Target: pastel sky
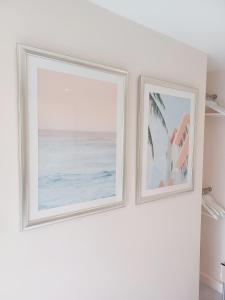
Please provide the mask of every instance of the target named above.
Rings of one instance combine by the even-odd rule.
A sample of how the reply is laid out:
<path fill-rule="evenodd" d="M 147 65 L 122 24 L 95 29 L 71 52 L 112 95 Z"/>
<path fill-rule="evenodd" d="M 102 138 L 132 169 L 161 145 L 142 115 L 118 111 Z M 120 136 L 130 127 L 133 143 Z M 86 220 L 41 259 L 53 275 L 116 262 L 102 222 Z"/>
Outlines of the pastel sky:
<path fill-rule="evenodd" d="M 48 70 L 38 69 L 38 84 L 37 88 L 38 98 L 38 122 L 39 129 L 52 130 L 92 131 L 111 132 L 116 132 L 116 113 L 117 87 L 115 83 L 86 78 L 74 75 Z"/>
<path fill-rule="evenodd" d="M 161 97 L 165 105 L 165 110 L 161 109 L 164 116 L 169 132 L 170 136 L 173 132 L 174 128 L 178 127 L 182 117 L 185 113 L 190 113 L 190 100 L 185 98 L 177 97 L 169 95 L 165 95 L 161 94 Z"/>

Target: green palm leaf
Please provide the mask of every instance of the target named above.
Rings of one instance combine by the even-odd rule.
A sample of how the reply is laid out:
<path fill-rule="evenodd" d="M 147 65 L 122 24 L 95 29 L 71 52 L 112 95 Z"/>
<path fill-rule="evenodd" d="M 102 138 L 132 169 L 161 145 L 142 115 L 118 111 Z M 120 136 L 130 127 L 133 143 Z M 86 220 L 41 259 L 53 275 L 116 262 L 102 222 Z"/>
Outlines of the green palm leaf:
<path fill-rule="evenodd" d="M 154 96 L 150 93 L 149 92 L 150 108 L 151 112 L 161 121 L 163 127 L 165 128 L 166 132 L 168 132 L 168 131 L 165 120 L 158 105 L 156 100 Z M 163 103 L 163 107 L 165 107 L 164 103 L 162 102 Z M 159 97 L 160 99 L 162 98 L 160 97 Z"/>
<path fill-rule="evenodd" d="M 162 106 L 165 110 L 165 105 L 162 99 L 160 94 L 158 93 L 153 93 L 154 98 L 157 100 L 158 100 L 158 101 Z"/>
<path fill-rule="evenodd" d="M 164 118 L 162 113 L 159 107 L 158 103 L 160 103 L 163 109 L 165 109 L 165 106 L 161 97 L 159 93 L 152 93 L 154 94 L 149 93 L 149 98 L 150 110 L 155 116 L 157 118 L 160 120 L 163 127 L 166 131 L 168 134 L 168 129 Z M 148 125 L 148 141 L 151 146 L 152 152 L 152 156 L 154 160 L 154 148 L 153 141 L 150 128 Z"/>
<path fill-rule="evenodd" d="M 154 158 L 154 149 L 152 137 L 151 132 L 149 126 L 148 127 L 148 141 L 151 146 L 152 154 L 153 160 Z"/>

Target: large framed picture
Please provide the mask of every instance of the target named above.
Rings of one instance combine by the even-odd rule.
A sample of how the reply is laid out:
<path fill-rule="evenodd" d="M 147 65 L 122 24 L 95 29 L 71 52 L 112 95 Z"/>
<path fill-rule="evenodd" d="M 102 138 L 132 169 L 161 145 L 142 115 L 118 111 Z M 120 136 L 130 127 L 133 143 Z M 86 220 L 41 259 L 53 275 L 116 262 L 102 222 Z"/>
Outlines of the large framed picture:
<path fill-rule="evenodd" d="M 138 140 L 137 163 L 137 193 L 136 202 L 141 203 L 165 197 L 172 194 L 187 191 L 193 190 L 193 170 L 194 150 L 195 128 L 195 107 L 198 91 L 195 89 L 147 77 L 140 76 L 140 98 L 138 116 Z"/>
<path fill-rule="evenodd" d="M 124 184 L 125 125 L 125 111 L 127 72 L 109 67 L 25 46 L 19 44 L 18 48 L 19 66 L 19 107 L 21 154 L 21 196 L 22 228 L 26 228 L 77 216 L 96 212 L 125 205 Z"/>

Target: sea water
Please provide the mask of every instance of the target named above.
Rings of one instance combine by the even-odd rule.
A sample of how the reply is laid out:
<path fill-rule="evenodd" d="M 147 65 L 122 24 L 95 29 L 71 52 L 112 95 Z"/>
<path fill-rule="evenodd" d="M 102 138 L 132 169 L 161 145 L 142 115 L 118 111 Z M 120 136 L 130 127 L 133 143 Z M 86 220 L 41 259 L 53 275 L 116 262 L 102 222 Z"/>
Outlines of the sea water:
<path fill-rule="evenodd" d="M 38 204 L 39 210 L 52 208 L 93 200 L 115 196 L 116 148 L 116 135 L 113 133 L 79 132 L 39 130 L 39 139 L 38 164 L 39 168 L 38 185 Z"/>

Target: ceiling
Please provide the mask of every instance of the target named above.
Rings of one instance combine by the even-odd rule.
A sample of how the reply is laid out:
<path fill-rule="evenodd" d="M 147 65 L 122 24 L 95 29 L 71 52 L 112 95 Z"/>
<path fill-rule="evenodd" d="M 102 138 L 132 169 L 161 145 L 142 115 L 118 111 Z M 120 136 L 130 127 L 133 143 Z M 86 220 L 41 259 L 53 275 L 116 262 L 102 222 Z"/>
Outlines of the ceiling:
<path fill-rule="evenodd" d="M 208 71 L 221 70 L 225 70 L 225 0 L 90 0 L 90 1 L 111 11 L 152 29 L 167 35 L 205 52 L 208 54 Z"/>

